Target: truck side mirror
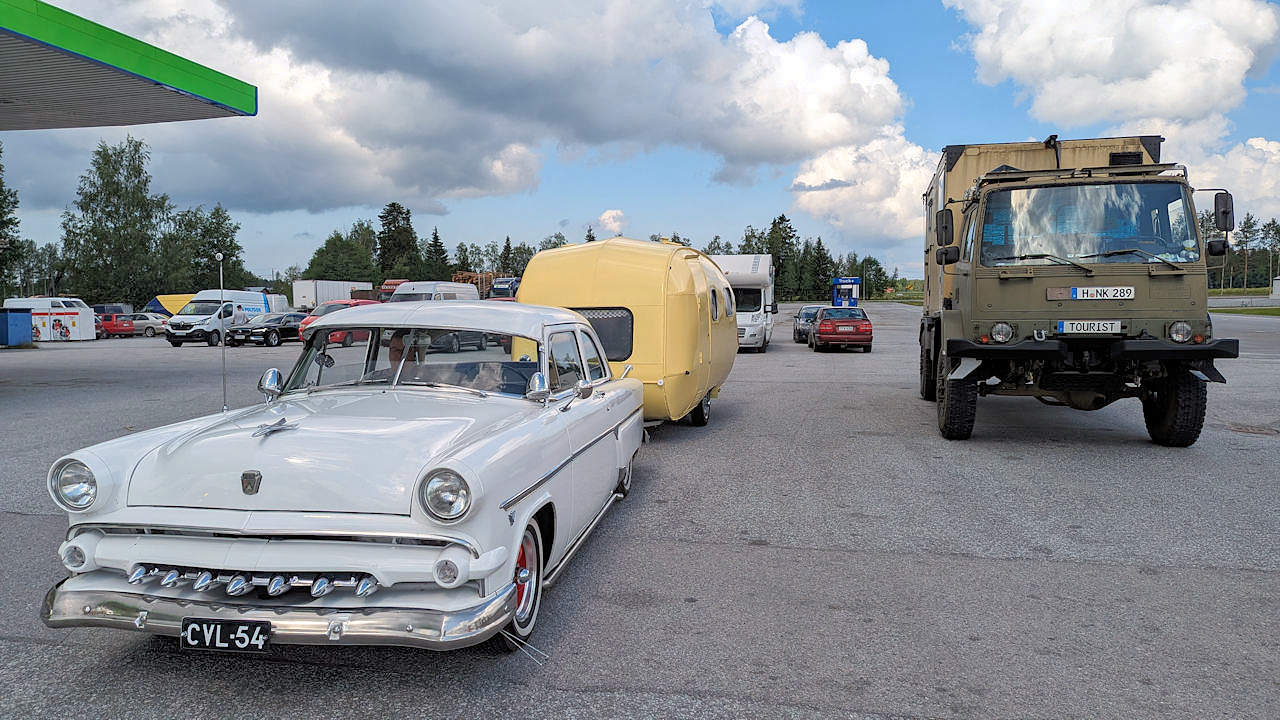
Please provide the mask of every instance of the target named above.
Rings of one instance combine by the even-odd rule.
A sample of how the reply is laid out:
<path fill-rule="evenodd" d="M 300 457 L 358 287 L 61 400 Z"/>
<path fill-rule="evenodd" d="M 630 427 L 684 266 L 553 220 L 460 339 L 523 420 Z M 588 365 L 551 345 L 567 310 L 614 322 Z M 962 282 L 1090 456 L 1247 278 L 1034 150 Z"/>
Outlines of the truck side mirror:
<path fill-rule="evenodd" d="M 1234 229 L 1235 225 L 1233 205 L 1233 200 L 1230 192 L 1217 192 L 1214 197 L 1214 218 L 1216 228 L 1221 231 L 1229 231 Z"/>
<path fill-rule="evenodd" d="M 771 304 L 769 312 L 776 315 L 779 311 L 777 302 L 776 301 Z"/>
<path fill-rule="evenodd" d="M 960 258 L 960 248 L 956 245 L 948 245 L 948 246 L 937 249 L 935 255 L 936 262 L 940 265 L 947 265 L 957 263 Z"/>
<path fill-rule="evenodd" d="M 952 244 L 953 240 L 953 214 L 951 208 L 945 208 L 936 212 L 935 219 L 936 244 L 940 247 L 944 247 Z"/>
<path fill-rule="evenodd" d="M 1227 250 L 1227 241 L 1224 239 L 1214 239 L 1206 242 L 1206 253 L 1210 256 L 1221 256 L 1226 254 Z"/>

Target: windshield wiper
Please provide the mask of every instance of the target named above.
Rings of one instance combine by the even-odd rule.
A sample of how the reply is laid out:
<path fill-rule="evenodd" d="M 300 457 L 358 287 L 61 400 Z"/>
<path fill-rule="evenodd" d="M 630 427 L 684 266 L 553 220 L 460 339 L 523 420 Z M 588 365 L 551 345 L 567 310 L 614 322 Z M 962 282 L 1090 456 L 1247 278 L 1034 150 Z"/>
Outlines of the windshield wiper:
<path fill-rule="evenodd" d="M 1164 258 L 1139 248 L 1127 248 L 1080 256 L 1081 258 L 1102 257 L 1108 257 L 1126 254 L 1138 254 L 1162 262 L 1171 267 L 1178 270 L 1182 269 L 1180 266 Z"/>
<path fill-rule="evenodd" d="M 1094 271 L 1086 266 L 1068 259 L 1060 257 L 1056 255 L 1045 253 L 1037 253 L 1012 256 L 1007 256 L 992 258 L 993 261 L 1010 260 L 1046 259 L 1054 261 L 1060 264 L 1072 265 L 1085 271 L 1088 276 L 1094 275 Z"/>
<path fill-rule="evenodd" d="M 399 385 L 414 386 L 421 386 L 439 389 L 452 389 L 465 391 L 483 397 L 488 397 L 488 393 L 479 389 L 456 385 L 435 382 L 421 381 L 406 381 L 398 383 Z"/>

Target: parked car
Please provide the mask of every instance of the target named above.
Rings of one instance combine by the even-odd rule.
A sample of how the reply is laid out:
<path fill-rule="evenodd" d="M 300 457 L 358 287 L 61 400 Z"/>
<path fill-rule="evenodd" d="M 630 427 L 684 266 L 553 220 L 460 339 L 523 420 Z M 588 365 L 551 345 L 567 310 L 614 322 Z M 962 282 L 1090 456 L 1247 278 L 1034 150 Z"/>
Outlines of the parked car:
<path fill-rule="evenodd" d="M 69 515 L 70 528 L 57 553 L 70 575 L 47 591 L 40 614 L 48 627 L 106 627 L 177 637 L 182 648 L 261 652 L 276 644 L 397 645 L 442 650 L 486 642 L 508 651 L 523 648 L 535 627 L 543 597 L 609 507 L 628 493 L 642 432 L 642 382 L 613 374 L 587 319 L 568 310 L 519 304 L 460 302 L 374 305 L 321 317 L 292 371 L 268 369 L 257 386 L 268 399 L 260 405 L 123 436 L 61 457 L 48 472 L 48 492 Z M 429 352 L 436 336 L 460 329 L 511 336 L 513 351 L 460 356 Z M 345 347 L 328 341 L 336 331 L 360 331 L 369 339 Z"/>
<path fill-rule="evenodd" d="M 274 348 L 287 340 L 301 340 L 300 324 L 308 316 L 303 313 L 270 313 L 256 316 L 244 324 L 228 327 L 227 344 L 234 347 L 251 342 Z"/>
<path fill-rule="evenodd" d="M 133 321 L 135 333 L 139 333 L 147 337 L 153 337 L 158 333 L 163 333 L 167 326 L 168 318 L 162 314 L 156 313 L 135 313 L 128 316 Z"/>
<path fill-rule="evenodd" d="M 807 343 L 812 322 L 818 311 L 824 305 L 804 305 L 793 317 L 793 342 L 798 343 Z"/>
<path fill-rule="evenodd" d="M 101 317 L 94 315 L 95 339 L 104 339 L 105 334 Z"/>
<path fill-rule="evenodd" d="M 865 354 L 871 352 L 873 339 L 873 325 L 863 309 L 859 307 L 824 307 L 819 309 L 813 321 L 808 343 L 810 348 L 818 352 L 832 346 L 847 346 L 860 347 Z"/>
<path fill-rule="evenodd" d="M 378 304 L 378 301 L 366 300 L 339 299 L 323 302 L 316 306 L 300 323 L 300 332 L 303 339 L 307 339 L 309 335 L 307 328 L 318 319 L 330 313 L 349 308 L 363 305 Z M 339 337 L 338 342 L 346 340 L 348 345 L 355 341 L 355 337 L 345 334 Z M 367 337 L 360 340 L 367 340 Z"/>
<path fill-rule="evenodd" d="M 130 337 L 134 335 L 135 331 L 134 323 L 131 319 L 131 315 L 117 314 L 102 314 L 95 316 L 101 320 L 102 327 L 101 332 L 101 337 Z"/>

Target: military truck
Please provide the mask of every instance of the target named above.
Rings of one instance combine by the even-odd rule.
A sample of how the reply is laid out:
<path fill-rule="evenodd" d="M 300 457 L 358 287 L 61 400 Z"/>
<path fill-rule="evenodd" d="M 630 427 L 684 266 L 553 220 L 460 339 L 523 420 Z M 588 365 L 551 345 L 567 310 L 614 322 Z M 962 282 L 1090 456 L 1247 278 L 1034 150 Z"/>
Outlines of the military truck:
<path fill-rule="evenodd" d="M 920 396 L 936 402 L 939 433 L 947 439 L 968 439 L 973 432 L 978 398 L 987 395 L 1029 396 L 1047 404 L 1094 411 L 1123 398 L 1139 398 L 1150 439 L 1163 446 L 1191 446 L 1199 436 L 1205 416 L 1208 382 L 1226 382 L 1213 361 L 1238 356 L 1238 340 L 1215 338 L 1207 307 L 1206 256 L 1225 254 L 1227 240 L 1202 238 L 1184 166 L 1161 162 L 1159 135 L 1058 141 L 1056 134 L 1044 141 L 946 146 L 925 197 L 925 302 L 920 327 Z M 1220 190 L 1214 197 L 1214 223 L 1221 231 L 1235 228 L 1231 194 Z"/>

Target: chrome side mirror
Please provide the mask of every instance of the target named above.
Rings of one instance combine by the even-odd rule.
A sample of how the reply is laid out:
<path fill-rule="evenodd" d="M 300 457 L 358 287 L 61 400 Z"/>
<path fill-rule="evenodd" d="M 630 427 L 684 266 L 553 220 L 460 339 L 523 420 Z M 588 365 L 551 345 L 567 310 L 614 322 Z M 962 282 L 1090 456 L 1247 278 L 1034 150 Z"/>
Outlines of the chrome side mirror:
<path fill-rule="evenodd" d="M 524 398 L 538 402 L 544 402 L 550 397 L 550 390 L 548 382 L 545 375 L 540 371 L 535 373 L 530 377 Z"/>
<path fill-rule="evenodd" d="M 271 402 L 281 394 L 283 390 L 283 379 L 282 374 L 277 368 L 270 368 L 264 372 L 259 381 L 258 386 L 259 391 L 266 397 L 267 402 Z"/>
<path fill-rule="evenodd" d="M 580 380 L 576 383 L 575 390 L 575 395 L 580 399 L 590 398 L 594 390 L 586 380 Z"/>

